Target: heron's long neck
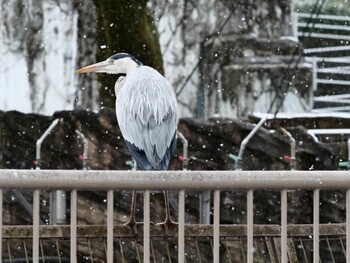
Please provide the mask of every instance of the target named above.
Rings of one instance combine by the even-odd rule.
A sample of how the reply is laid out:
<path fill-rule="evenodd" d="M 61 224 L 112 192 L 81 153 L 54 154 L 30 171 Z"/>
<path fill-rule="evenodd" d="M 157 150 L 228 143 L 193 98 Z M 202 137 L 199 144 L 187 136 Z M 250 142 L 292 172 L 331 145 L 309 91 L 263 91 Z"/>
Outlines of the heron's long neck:
<path fill-rule="evenodd" d="M 139 65 L 134 61 L 130 59 L 120 59 L 118 62 L 118 73 L 122 73 L 127 74 L 132 70 L 138 67 Z"/>

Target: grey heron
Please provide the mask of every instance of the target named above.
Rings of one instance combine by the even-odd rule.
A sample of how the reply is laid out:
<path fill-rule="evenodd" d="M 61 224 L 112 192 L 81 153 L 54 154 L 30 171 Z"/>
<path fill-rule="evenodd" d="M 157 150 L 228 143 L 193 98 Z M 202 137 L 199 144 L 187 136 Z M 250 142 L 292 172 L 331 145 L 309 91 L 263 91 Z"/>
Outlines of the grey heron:
<path fill-rule="evenodd" d="M 178 113 L 176 95 L 169 81 L 164 78 L 159 72 L 152 68 L 144 65 L 132 55 L 125 53 L 118 53 L 101 62 L 93 64 L 77 70 L 77 73 L 95 72 L 99 73 L 120 74 L 125 75 L 118 78 L 115 84 L 116 106 L 116 115 L 120 129 L 130 153 L 135 161 L 138 169 L 143 170 L 168 170 L 171 157 L 175 154 L 176 148 L 176 133 L 178 122 Z M 128 224 L 136 226 L 135 214 L 136 194 L 134 190 L 132 200 L 132 204 L 130 220 Z M 165 193 L 166 218 L 164 223 L 168 224 L 172 222 L 170 215 L 167 190 Z"/>

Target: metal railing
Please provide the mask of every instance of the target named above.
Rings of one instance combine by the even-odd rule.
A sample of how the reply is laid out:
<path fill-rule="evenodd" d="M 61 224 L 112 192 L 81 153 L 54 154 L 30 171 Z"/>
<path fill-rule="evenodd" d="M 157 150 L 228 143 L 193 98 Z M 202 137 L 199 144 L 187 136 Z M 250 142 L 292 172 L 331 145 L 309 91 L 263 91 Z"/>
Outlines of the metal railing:
<path fill-rule="evenodd" d="M 294 36 L 298 38 L 314 38 L 327 41 L 333 41 L 333 44 L 326 44 L 322 42 L 321 47 L 308 48 L 304 49 L 304 54 L 309 57 L 305 58 L 313 65 L 313 73 L 312 77 L 313 89 L 316 95 L 314 98 L 315 106 L 314 112 L 330 112 L 349 111 L 350 107 L 350 101 L 348 91 L 343 91 L 345 87 L 350 86 L 350 69 L 349 56 L 344 56 L 344 52 L 350 53 L 350 47 L 344 44 L 350 40 L 348 32 L 350 31 L 348 24 L 350 21 L 350 17 L 346 16 L 328 15 L 315 15 L 304 13 L 296 13 L 293 13 L 293 26 Z M 328 90 L 322 92 L 320 87 L 324 87 Z M 341 44 L 343 40 L 344 45 Z"/>
<path fill-rule="evenodd" d="M 33 209 L 32 248 L 33 262 L 39 262 L 40 240 L 44 226 L 40 225 L 40 190 L 61 190 L 70 191 L 70 262 L 77 262 L 77 230 L 81 228 L 77 224 L 77 191 L 107 191 L 107 223 L 106 228 L 107 244 L 106 248 L 107 254 L 107 262 L 113 262 L 114 244 L 114 190 L 142 190 L 144 199 L 143 206 L 144 213 L 143 232 L 143 262 L 150 262 L 151 249 L 150 240 L 151 233 L 150 214 L 150 191 L 155 190 L 178 190 L 179 205 L 177 235 L 178 239 L 178 262 L 185 262 L 185 233 L 187 225 L 185 223 L 185 192 L 209 190 L 213 191 L 213 223 L 212 227 L 213 247 L 213 262 L 220 263 L 220 235 L 226 226 L 220 225 L 220 191 L 235 190 L 246 191 L 247 203 L 246 262 L 252 263 L 254 255 L 254 230 L 258 226 L 254 225 L 254 190 L 276 190 L 281 192 L 280 254 L 281 262 L 288 263 L 288 230 L 287 211 L 288 205 L 287 190 L 298 190 L 305 189 L 313 191 L 313 223 L 312 227 L 313 251 L 313 262 L 319 262 L 320 258 L 319 250 L 320 234 L 320 226 L 319 222 L 320 214 L 320 191 L 334 189 L 346 191 L 346 253 L 347 263 L 350 259 L 350 172 L 344 171 L 178 171 L 156 172 L 128 171 L 90 171 L 44 170 L 0 170 L 0 207 L 3 207 L 3 189 L 33 189 Z M 3 226 L 2 210 L 0 216 L 0 246 L 2 246 L 3 234 L 7 226 Z"/>
<path fill-rule="evenodd" d="M 296 12 L 292 14 L 293 24 L 293 28 L 294 36 L 299 37 L 303 37 L 307 36 L 303 32 L 305 30 L 310 30 L 310 28 L 314 28 L 312 33 L 308 35 L 308 37 L 315 38 L 329 39 L 344 40 L 350 40 L 348 33 L 350 30 L 346 23 L 350 22 L 350 16 L 327 15 L 321 14 L 300 13 Z M 334 31 L 338 31 L 335 35 Z"/>

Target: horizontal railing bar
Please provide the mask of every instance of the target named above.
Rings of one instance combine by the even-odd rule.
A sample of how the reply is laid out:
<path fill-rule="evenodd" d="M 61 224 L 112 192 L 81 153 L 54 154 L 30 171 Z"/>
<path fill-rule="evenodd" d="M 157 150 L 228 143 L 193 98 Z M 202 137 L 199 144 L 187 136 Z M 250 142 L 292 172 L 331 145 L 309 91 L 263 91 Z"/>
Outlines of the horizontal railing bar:
<path fill-rule="evenodd" d="M 331 47 L 326 47 L 310 48 L 306 48 L 302 51 L 307 54 L 312 53 L 330 52 L 334 52 L 345 51 L 350 50 L 350 47 L 348 46 L 329 46 Z"/>
<path fill-rule="evenodd" d="M 317 33 L 313 32 L 310 34 L 305 34 L 301 32 L 298 32 L 298 36 L 304 37 L 319 38 L 333 39 L 342 40 L 350 40 L 350 37 L 347 35 L 329 34 L 321 33 Z"/>
<path fill-rule="evenodd" d="M 317 73 L 329 73 L 341 75 L 349 75 L 350 73 L 350 71 L 348 70 L 339 69 L 335 68 L 319 68 L 318 70 L 317 68 Z"/>
<path fill-rule="evenodd" d="M 313 26 L 313 28 L 320 29 L 335 30 L 350 31 L 350 30 L 349 26 L 339 25 L 325 24 L 319 23 L 315 23 Z M 308 23 L 304 22 L 299 22 L 298 25 L 299 28 L 307 28 L 308 30 L 309 26 Z M 301 31 L 303 30 L 298 30 Z"/>
<path fill-rule="evenodd" d="M 308 133 L 311 133 L 315 135 L 346 135 L 350 134 L 350 128 L 338 128 L 340 129 L 334 128 L 336 129 L 308 129 Z"/>
<path fill-rule="evenodd" d="M 319 63 L 322 62 L 332 63 L 345 64 L 349 64 L 349 62 L 350 56 L 334 57 L 324 57 L 319 56 L 315 57 L 306 57 L 304 58 L 308 61 L 306 62 L 312 62 L 314 60 Z"/>
<path fill-rule="evenodd" d="M 317 81 L 316 79 L 317 83 L 323 84 L 327 84 L 342 85 L 350 85 L 350 81 L 342 80 L 337 80 L 321 79 L 317 79 Z"/>
<path fill-rule="evenodd" d="M 349 61 L 350 57 L 348 56 L 344 57 L 305 57 L 305 58 L 307 62 L 311 62 L 315 61 L 319 63 L 322 62 L 344 64 L 349 64 Z"/>
<path fill-rule="evenodd" d="M 350 182 L 350 171 L 116 171 L 94 170 L 85 171 L 65 170 L 0 170 L 0 184 L 2 188 L 19 189 L 61 189 L 70 190 L 74 189 L 81 190 L 108 190 L 112 189 L 125 190 L 129 189 L 142 190 L 165 190 L 169 189 L 178 190 L 186 189 L 197 190 L 228 190 L 267 189 L 271 190 L 294 189 L 348 189 Z"/>
<path fill-rule="evenodd" d="M 65 238 L 69 239 L 70 235 L 70 225 L 41 225 L 39 228 L 40 239 L 51 238 Z M 107 238 L 107 233 L 106 225 L 77 225 L 77 238 Z M 32 236 L 32 226 L 17 225 L 15 226 L 3 226 L 3 239 L 30 239 Z M 213 225 L 186 224 L 184 227 L 185 233 L 185 237 L 189 238 L 194 237 L 213 237 Z M 113 227 L 114 238 L 140 238 L 143 234 L 143 225 L 137 226 L 137 234 L 134 229 L 126 225 L 120 224 Z M 253 229 L 254 237 L 280 237 L 281 233 L 281 226 L 273 224 L 265 225 L 255 224 Z M 287 237 L 308 237 L 313 234 L 313 224 L 287 224 Z M 335 224 L 320 224 L 320 237 L 329 236 L 346 236 L 346 223 L 337 223 Z M 235 225 L 226 225 L 220 225 L 220 236 L 225 237 L 247 237 L 247 227 L 245 224 Z M 176 237 L 178 234 L 178 226 L 165 229 L 163 225 L 158 225 L 150 224 L 150 237 Z"/>
<path fill-rule="evenodd" d="M 295 12 L 294 14 L 298 17 L 314 19 L 327 19 L 339 21 L 350 21 L 350 16 L 346 16 L 330 15 L 320 14 L 316 15 L 316 14 L 305 13 L 301 13 Z"/>
<path fill-rule="evenodd" d="M 330 107 L 322 108 L 312 109 L 311 113 L 325 113 L 336 112 L 338 113 L 344 111 L 348 111 L 350 110 L 350 106 L 340 106 L 336 107 Z"/>
<path fill-rule="evenodd" d="M 338 103 L 346 104 L 350 104 L 350 99 L 337 99 L 331 98 L 319 97 L 315 97 L 314 100 L 316 102 L 322 102 L 333 103 L 340 104 Z"/>
<path fill-rule="evenodd" d="M 294 189 L 347 189 L 350 184 L 350 171 L 127 171 L 83 170 L 79 171 L 69 170 L 0 170 L 0 184 L 3 189 L 31 189 L 100 190 L 122 189 L 149 190 L 166 190 L 170 189 L 177 190 L 184 190 L 188 189 L 195 190 L 228 190 L 267 189 L 271 190 Z"/>

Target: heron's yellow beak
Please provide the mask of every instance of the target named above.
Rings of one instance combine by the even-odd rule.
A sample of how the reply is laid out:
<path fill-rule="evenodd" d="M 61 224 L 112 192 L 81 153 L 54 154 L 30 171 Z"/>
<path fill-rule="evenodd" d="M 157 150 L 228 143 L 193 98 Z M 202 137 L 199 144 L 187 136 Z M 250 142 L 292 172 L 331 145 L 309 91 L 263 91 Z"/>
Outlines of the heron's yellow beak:
<path fill-rule="evenodd" d="M 96 63 L 82 68 L 76 71 L 76 73 L 80 73 L 95 72 L 104 72 L 106 68 L 106 67 L 110 65 L 111 64 L 106 61 L 101 61 L 103 62 Z"/>

